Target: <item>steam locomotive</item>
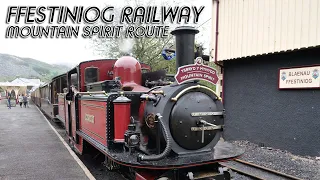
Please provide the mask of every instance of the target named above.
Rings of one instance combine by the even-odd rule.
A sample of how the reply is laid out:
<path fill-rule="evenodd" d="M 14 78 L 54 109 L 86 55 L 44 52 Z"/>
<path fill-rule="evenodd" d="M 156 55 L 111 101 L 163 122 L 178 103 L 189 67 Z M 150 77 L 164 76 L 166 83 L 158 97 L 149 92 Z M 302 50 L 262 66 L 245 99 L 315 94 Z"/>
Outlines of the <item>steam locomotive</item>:
<path fill-rule="evenodd" d="M 105 164 L 109 170 L 125 169 L 131 179 L 142 180 L 159 179 L 230 179 L 230 175 L 227 170 L 219 167 L 218 162 L 229 160 L 239 157 L 244 151 L 224 141 L 222 137 L 224 125 L 225 113 L 221 99 L 213 90 L 201 84 L 196 80 L 180 83 L 167 81 L 165 71 L 152 71 L 150 66 L 139 62 L 134 57 L 124 56 L 116 60 L 99 60 L 82 62 L 76 67 L 65 74 L 56 77 L 49 83 L 41 87 L 32 93 L 32 99 L 50 118 L 64 122 L 70 145 L 77 153 L 81 154 L 85 152 L 89 144 L 105 155 Z M 199 31 L 191 27 L 182 26 L 177 28 L 171 32 L 176 38 L 176 64 L 177 68 L 194 63 L 195 56 L 194 49 L 194 42 L 195 36 Z"/>

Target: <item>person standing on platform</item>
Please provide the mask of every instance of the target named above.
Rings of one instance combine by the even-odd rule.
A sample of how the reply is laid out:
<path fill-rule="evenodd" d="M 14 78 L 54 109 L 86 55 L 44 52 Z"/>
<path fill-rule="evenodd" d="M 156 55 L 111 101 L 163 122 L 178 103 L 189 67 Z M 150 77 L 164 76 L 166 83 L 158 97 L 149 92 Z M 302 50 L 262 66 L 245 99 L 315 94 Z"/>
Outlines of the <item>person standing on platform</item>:
<path fill-rule="evenodd" d="M 29 100 L 30 96 L 27 96 L 27 106 L 29 109 Z"/>
<path fill-rule="evenodd" d="M 18 100 L 21 108 L 22 108 L 23 98 L 23 96 L 21 95 L 19 95 Z"/>
<path fill-rule="evenodd" d="M 23 102 L 25 109 L 28 101 L 28 99 L 26 95 L 25 95 L 23 95 Z"/>
<path fill-rule="evenodd" d="M 11 94 L 9 92 L 8 97 L 8 109 L 11 109 L 11 104 L 10 100 L 11 98 Z"/>

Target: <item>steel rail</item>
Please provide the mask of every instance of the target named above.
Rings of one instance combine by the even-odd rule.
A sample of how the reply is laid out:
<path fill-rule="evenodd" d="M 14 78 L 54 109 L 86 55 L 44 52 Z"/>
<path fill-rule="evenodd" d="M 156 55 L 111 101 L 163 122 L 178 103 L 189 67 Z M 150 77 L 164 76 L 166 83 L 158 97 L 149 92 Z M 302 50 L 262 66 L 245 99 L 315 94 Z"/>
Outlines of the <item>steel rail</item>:
<path fill-rule="evenodd" d="M 245 172 L 236 168 L 226 165 L 221 165 L 228 168 L 234 171 L 239 173 L 240 174 L 248 176 L 258 180 L 266 180 L 250 173 Z"/>
<path fill-rule="evenodd" d="M 284 173 L 268 168 L 258 165 L 251 163 L 240 159 L 236 159 L 234 160 L 240 163 L 248 165 L 254 167 L 265 170 L 266 171 L 268 171 L 281 176 L 284 177 L 289 178 L 295 180 L 303 180 L 303 179 L 290 175 Z"/>
<path fill-rule="evenodd" d="M 286 178 L 294 180 L 303 180 L 303 179 L 290 175 L 284 173 L 268 168 L 258 165 L 252 163 L 239 159 L 234 159 L 234 161 L 242 164 L 256 168 L 260 170 L 263 170 L 272 174 L 280 176 Z M 256 179 L 262 180 L 266 180 L 265 179 L 252 174 L 247 172 L 245 172 L 236 168 L 232 167 L 228 165 L 221 165 L 228 168 L 241 174 L 243 174 L 252 177 Z"/>

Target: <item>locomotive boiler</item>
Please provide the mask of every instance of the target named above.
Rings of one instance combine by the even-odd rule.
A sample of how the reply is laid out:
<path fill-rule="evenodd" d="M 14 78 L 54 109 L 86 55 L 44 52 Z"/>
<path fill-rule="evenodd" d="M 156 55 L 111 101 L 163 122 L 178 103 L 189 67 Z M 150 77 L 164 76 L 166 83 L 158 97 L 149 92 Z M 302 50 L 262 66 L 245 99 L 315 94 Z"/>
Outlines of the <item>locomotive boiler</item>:
<path fill-rule="evenodd" d="M 213 90 L 202 84 L 195 78 L 182 82 L 169 82 L 165 80 L 166 74 L 162 71 L 150 72 L 151 68 L 141 63 L 131 56 L 124 56 L 116 60 L 83 63 L 67 73 L 68 85 L 68 93 L 59 93 L 65 98 L 58 98 L 64 102 L 59 103 L 59 117 L 63 117 L 70 144 L 77 153 L 82 154 L 88 150 L 88 144 L 105 155 L 105 164 L 109 170 L 121 169 L 126 171 L 129 178 L 142 180 L 157 179 L 226 179 L 230 178 L 229 173 L 218 165 L 219 161 L 231 160 L 240 156 L 244 151 L 223 140 L 222 136 L 224 127 L 225 113 L 221 99 Z M 171 32 L 176 37 L 176 66 L 177 70 L 183 67 L 194 64 L 196 59 L 194 49 L 195 36 L 199 31 L 191 27 L 179 27 Z M 72 81 L 71 76 L 76 77 L 76 80 Z M 145 68 L 148 72 L 142 72 Z"/>

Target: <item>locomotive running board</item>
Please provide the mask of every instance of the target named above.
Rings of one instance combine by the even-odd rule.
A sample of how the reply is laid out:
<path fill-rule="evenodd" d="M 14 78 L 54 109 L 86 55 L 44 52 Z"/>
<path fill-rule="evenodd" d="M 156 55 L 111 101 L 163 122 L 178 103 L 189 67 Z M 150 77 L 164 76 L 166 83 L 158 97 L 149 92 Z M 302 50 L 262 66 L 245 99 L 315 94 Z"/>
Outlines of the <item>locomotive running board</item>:
<path fill-rule="evenodd" d="M 178 157 L 180 158 L 172 157 L 167 157 L 158 161 L 146 161 L 138 162 L 137 159 L 139 152 L 131 153 L 123 151 L 119 151 L 119 149 L 110 149 L 104 145 L 99 142 L 95 140 L 81 130 L 75 132 L 89 143 L 92 145 L 109 158 L 117 163 L 121 165 L 128 166 L 136 168 L 153 169 L 170 169 L 174 168 L 178 169 L 182 168 L 193 167 L 211 164 L 214 164 L 218 162 L 231 160 L 237 158 L 243 154 L 244 150 L 227 142 L 224 142 L 220 140 L 216 146 L 214 151 L 209 153 L 200 154 L 196 154 L 192 156 Z"/>
<path fill-rule="evenodd" d="M 79 131 L 76 131 L 76 134 L 80 136 L 90 143 L 90 144 L 94 146 L 99 150 L 103 152 L 101 153 L 107 153 L 107 147 L 99 142 L 92 138 L 88 135 L 82 131 L 81 130 L 77 130 Z"/>

